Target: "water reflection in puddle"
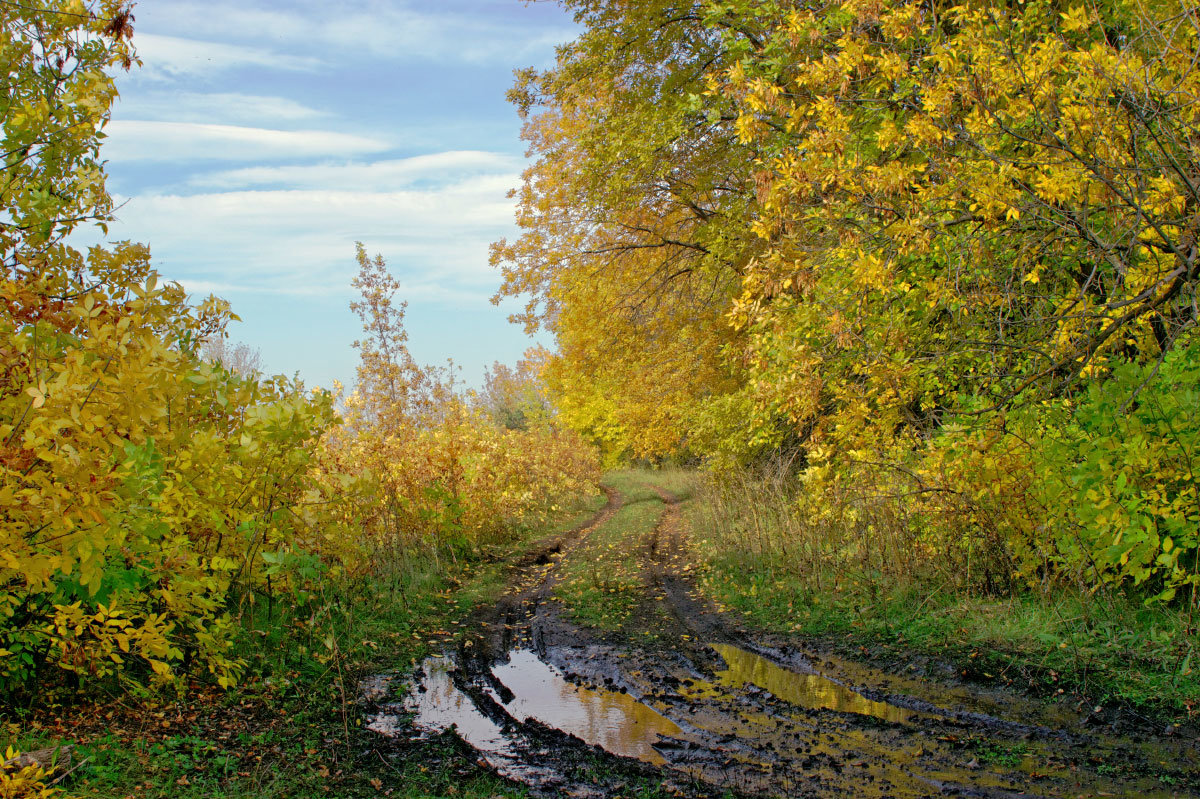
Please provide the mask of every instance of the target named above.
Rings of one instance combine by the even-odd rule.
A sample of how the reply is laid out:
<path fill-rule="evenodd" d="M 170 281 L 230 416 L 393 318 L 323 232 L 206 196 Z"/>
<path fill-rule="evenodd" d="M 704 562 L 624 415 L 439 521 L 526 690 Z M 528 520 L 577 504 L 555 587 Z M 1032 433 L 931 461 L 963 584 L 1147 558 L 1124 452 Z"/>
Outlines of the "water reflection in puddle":
<path fill-rule="evenodd" d="M 505 714 L 518 721 L 536 720 L 615 754 L 677 769 L 693 778 L 754 793 L 794 795 L 797 784 L 811 784 L 821 795 L 924 796 L 939 793 L 1024 796 L 1024 788 L 1036 784 L 1039 795 L 1124 795 L 1105 779 L 1078 770 L 1076 764 L 1057 753 L 1052 743 L 998 738 L 994 749 L 1020 762 L 980 763 L 972 752 L 941 746 L 933 737 L 914 738 L 912 728 L 862 723 L 783 712 L 746 687 L 753 686 L 797 707 L 838 711 L 903 723 L 927 714 L 873 701 L 825 677 L 787 670 L 758 655 L 733 646 L 713 644 L 726 666 L 706 682 L 694 682 L 679 691 L 687 703 L 664 702 L 687 730 L 625 693 L 575 686 L 558 669 L 528 650 L 514 650 L 486 674 L 457 675 L 453 658 L 430 658 L 424 662 L 422 679 L 401 705 L 383 703 L 369 727 L 386 735 L 409 729 L 402 713 L 411 713 L 413 727 L 438 734 L 451 728 L 501 775 L 560 795 L 603 796 L 610 790 L 576 782 L 569 767 L 572 761 L 561 741 L 505 720 Z M 364 694 L 377 704 L 391 693 L 386 677 L 364 685 Z M 1167 796 L 1149 781 L 1135 795 Z M 566 658 L 572 650 L 557 650 L 554 659 Z"/>
<path fill-rule="evenodd" d="M 405 709 L 415 714 L 413 724 L 419 729 L 438 732 L 454 727 L 463 740 L 479 751 L 512 758 L 517 755 L 500 726 L 477 709 L 473 701 L 454 684 L 450 674 L 453 662 L 447 658 L 429 657 L 423 664 L 422 689 L 411 691 L 404 703 Z"/>
<path fill-rule="evenodd" d="M 816 674 L 804 674 L 785 669 L 760 656 L 731 645 L 710 644 L 727 664 L 727 669 L 717 672 L 715 676 L 717 684 L 737 688 L 752 684 L 769 692 L 776 697 L 797 706 L 814 709 L 819 708 L 871 716 L 893 722 L 901 723 L 912 719 L 913 712 L 881 702 L 871 700 L 829 679 Z M 699 693 L 704 691 L 702 683 L 694 689 Z"/>
<path fill-rule="evenodd" d="M 621 756 L 631 757 L 662 766 L 666 761 L 652 746 L 663 736 L 676 736 L 683 732 L 676 724 L 626 694 L 600 689 L 587 689 L 568 682 L 562 673 L 529 650 L 510 651 L 507 660 L 492 667 L 493 677 L 509 692 L 503 697 L 490 685 L 484 690 L 516 720 L 523 722 L 533 719 Z M 480 752 L 498 769 L 509 774 L 518 769 L 521 748 L 529 746 L 519 733 L 505 732 L 501 725 L 479 710 L 472 698 L 455 685 L 450 672 L 455 664 L 449 658 L 431 657 L 424 662 L 422 679 L 405 700 L 403 709 L 414 714 L 413 727 L 435 733 L 454 727 L 460 738 Z M 368 728 L 384 734 L 394 734 L 399 718 L 382 712 L 369 721 Z"/>
<path fill-rule="evenodd" d="M 511 715 L 523 721 L 533 718 L 547 725 L 571 734 L 613 753 L 661 765 L 665 760 L 652 746 L 663 736 L 678 736 L 682 731 L 677 725 L 648 706 L 623 693 L 583 688 L 568 682 L 558 670 L 543 661 L 531 650 L 517 650 L 510 653 L 508 661 L 493 666 L 492 673 L 514 696 L 503 704 Z"/>

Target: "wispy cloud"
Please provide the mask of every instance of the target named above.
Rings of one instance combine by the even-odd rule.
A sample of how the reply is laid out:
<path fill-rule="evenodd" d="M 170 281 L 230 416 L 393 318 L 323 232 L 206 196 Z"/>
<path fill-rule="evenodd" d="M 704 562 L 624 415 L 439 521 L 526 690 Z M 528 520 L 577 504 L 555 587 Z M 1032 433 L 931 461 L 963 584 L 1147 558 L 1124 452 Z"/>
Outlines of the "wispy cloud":
<path fill-rule="evenodd" d="M 119 98 L 114 112 L 119 119 L 227 124 L 262 123 L 266 122 L 287 123 L 301 122 L 329 116 L 329 112 L 316 109 L 286 97 L 223 92 L 185 92 L 160 90 L 142 92 L 129 97 Z"/>
<path fill-rule="evenodd" d="M 409 291 L 425 296 L 486 298 L 493 290 L 495 277 L 487 263 L 488 243 L 511 230 L 514 207 L 504 194 L 519 178 L 514 174 L 476 176 L 438 187 L 397 191 L 313 190 L 234 191 L 188 195 L 167 194 L 130 197 L 119 213 L 121 235 L 147 242 L 164 272 L 183 281 L 202 280 L 234 290 L 288 293 L 345 293 L 354 270 L 353 242 L 361 239 L 372 252 L 382 252 Z"/>
<path fill-rule="evenodd" d="M 244 67 L 253 67 L 287 71 L 311 71 L 321 66 L 321 60 L 308 55 L 291 55 L 260 45 L 240 45 L 167 35 L 138 33 L 135 41 L 138 54 L 144 64 L 137 74 L 143 80 L 166 80 L 172 78 L 210 76 L 214 73 Z"/>
<path fill-rule="evenodd" d="M 379 152 L 390 148 L 390 144 L 377 138 L 329 131 L 311 130 L 296 131 L 200 123 L 135 120 L 117 120 L 109 123 L 106 130 L 109 136 L 105 146 L 105 155 L 109 161 L 186 161 L 190 160 L 267 161 Z"/>
<path fill-rule="evenodd" d="M 494 360 L 517 358 L 527 345 L 520 330 L 504 323 L 507 310 L 487 303 L 498 281 L 488 265 L 488 243 L 513 232 L 513 201 L 505 197 L 523 168 L 516 116 L 503 100 L 514 67 L 548 64 L 555 44 L 574 37 L 569 16 L 557 3 L 508 0 L 270 0 L 173 0 L 139 4 L 135 42 L 145 66 L 118 76 L 121 97 L 103 151 L 121 207 L 110 231 L 79 231 L 81 246 L 109 237 L 147 242 L 164 277 L 180 281 L 191 293 L 227 296 L 244 319 L 236 336 L 261 347 L 273 369 L 299 370 L 316 382 L 352 378 L 358 323 L 348 311 L 356 239 L 384 257 L 401 283 L 414 355 L 432 363 L 452 354 L 473 373 Z"/>
<path fill-rule="evenodd" d="M 477 151 L 451 151 L 399 159 L 361 162 L 253 167 L 200 174 L 188 181 L 193 186 L 212 189 L 239 189 L 267 186 L 287 187 L 295 189 L 354 189 L 360 191 L 391 191 L 419 182 L 449 183 L 466 176 L 498 174 L 511 181 L 523 162 L 514 155 Z"/>
<path fill-rule="evenodd" d="M 425 60 L 479 62 L 502 60 L 545 51 L 547 47 L 572 37 L 571 28 L 532 30 L 517 17 L 501 13 L 484 13 L 486 4 L 437 4 L 437 11 L 402 4 L 365 0 L 341 4 L 331 9 L 328 3 L 306 0 L 295 3 L 285 12 L 260 3 L 190 2 L 174 1 L 169 6 L 155 10 L 156 17 L 177 30 L 186 30 L 197 36 L 247 42 L 269 35 L 271 43 L 283 42 L 287 52 L 294 52 L 299 44 L 308 53 L 336 52 L 344 56 L 367 56 L 392 60 Z"/>

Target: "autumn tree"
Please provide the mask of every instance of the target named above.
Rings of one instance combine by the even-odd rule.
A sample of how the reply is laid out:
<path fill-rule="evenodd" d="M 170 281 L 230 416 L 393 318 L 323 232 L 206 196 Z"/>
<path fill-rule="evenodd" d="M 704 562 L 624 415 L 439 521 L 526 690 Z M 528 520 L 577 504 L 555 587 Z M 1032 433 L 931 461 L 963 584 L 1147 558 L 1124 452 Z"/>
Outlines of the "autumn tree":
<path fill-rule="evenodd" d="M 359 270 L 351 285 L 360 292 L 360 298 L 350 303 L 350 308 L 361 320 L 364 337 L 354 342 L 354 346 L 359 352 L 356 395 L 368 414 L 379 417 L 393 415 L 415 417 L 428 410 L 433 400 L 431 393 L 437 392 L 436 376 L 416 363 L 408 349 L 404 319 L 407 303 L 395 300 L 399 285 L 389 271 L 382 255 L 370 258 L 362 244 L 356 244 L 356 256 Z"/>
<path fill-rule="evenodd" d="M 780 22 L 762 59 L 729 70 L 719 92 L 740 96 L 742 138 L 774 141 L 781 154 L 769 161 L 770 189 L 757 229 L 771 247 L 746 275 L 734 318 L 757 331 L 759 351 L 775 350 L 780 363 L 805 350 L 827 365 L 854 360 L 858 376 L 893 388 L 889 401 L 910 424 L 933 412 L 935 424 L 957 390 L 997 406 L 1009 404 L 1034 386 L 1059 396 L 1083 375 L 1100 374 L 1110 356 L 1159 356 L 1192 324 L 1195 275 L 1193 151 L 1192 75 L 1188 16 L 1148 19 L 1149 9 L 1033 3 L 1016 10 L 912 4 L 888 8 L 865 2 L 798 10 L 785 2 L 776 7 Z M 799 391 L 788 401 L 798 418 L 819 411 L 821 394 Z M 792 313 L 787 342 L 779 342 L 768 316 Z"/>
<path fill-rule="evenodd" d="M 304 579 L 288 565 L 303 562 L 310 573 L 350 562 L 340 520 L 327 511 L 336 505 L 312 473 L 317 439 L 336 422 L 330 397 L 307 395 L 290 381 L 217 369 L 199 358 L 200 344 L 222 333 L 232 315 L 228 303 L 212 297 L 193 305 L 180 284 L 159 280 L 146 247 L 126 242 L 81 253 L 67 242 L 82 223 L 107 224 L 113 205 L 105 187 L 100 146 L 115 91 L 110 71 L 133 66 L 130 7 L 125 2 L 54 2 L 0 5 L 0 45 L 9 68 L 2 114 L 5 161 L 3 165 L 0 294 L 0 682 L 6 690 L 70 673 L 83 685 L 107 678 L 166 680 L 190 668 L 228 687 L 237 681 L 240 665 L 228 651 L 237 631 L 232 613 L 273 589 L 266 566 L 270 559 L 276 590 Z"/>
<path fill-rule="evenodd" d="M 530 329 L 545 324 L 555 335 L 559 354 L 548 373 L 564 420 L 605 443 L 611 454 L 661 454 L 677 450 L 687 442 L 688 417 L 702 399 L 734 389 L 729 366 L 719 355 L 733 333 L 722 319 L 755 242 L 743 222 L 753 198 L 753 150 L 736 139 L 732 107 L 705 107 L 701 100 L 706 73 L 735 61 L 740 52 L 719 34 L 721 29 L 748 41 L 756 34 L 739 20 L 711 17 L 705 2 L 653 2 L 632 4 L 569 2 L 585 32 L 560 50 L 557 66 L 545 72 L 523 71 L 511 95 L 526 121 L 523 135 L 536 159 L 518 192 L 520 239 L 495 244 L 492 261 L 502 268 L 505 280 L 498 296 L 526 296 L 529 304 L 517 318 Z"/>
<path fill-rule="evenodd" d="M 369 257 L 360 243 L 357 248 L 358 273 L 353 282 L 360 295 L 350 306 L 362 320 L 364 337 L 355 343 L 360 355 L 356 386 L 344 400 L 345 426 L 329 437 L 323 452 L 336 469 L 359 474 L 373 490 L 360 498 L 356 517 L 380 559 L 417 548 L 433 553 L 463 554 L 507 531 L 510 523 L 558 510 L 576 494 L 594 491 L 598 476 L 596 454 L 576 436 L 544 422 L 536 425 L 526 423 L 537 416 L 540 390 L 535 383 L 532 360 L 514 371 L 498 367 L 492 374 L 483 401 L 472 401 L 454 380 L 452 371 L 417 364 L 408 349 L 404 318 L 405 304 L 396 297 L 399 287 L 382 256 Z M 523 424 L 497 425 L 494 420 L 502 413 L 520 412 Z"/>
<path fill-rule="evenodd" d="M 584 35 L 561 51 L 555 70 L 523 74 L 513 95 L 529 116 L 525 135 L 537 159 L 518 196 L 523 238 L 493 250 L 506 278 L 503 294 L 532 294 L 524 321 L 548 325 L 560 350 L 545 372 L 563 419 L 616 454 L 668 452 L 682 443 L 728 467 L 783 446 L 808 489 L 846 507 L 843 518 L 866 535 L 869 516 L 904 518 L 919 551 L 948 553 L 946 578 L 1007 589 L 1017 580 L 1133 581 L 1167 600 L 1184 584 L 1196 589 L 1195 482 L 1189 467 L 1200 427 L 1187 401 L 1197 313 L 1196 20 L 1194 9 L 1175 3 L 886 4 L 872 0 L 808 4 L 785 0 L 714 0 L 709 2 L 573 3 Z"/>
<path fill-rule="evenodd" d="M 552 354 L 540 347 L 530 349 L 514 368 L 497 361 L 485 371 L 483 388 L 478 395 L 478 402 L 487 414 L 501 427 L 512 430 L 524 430 L 549 424 L 554 413 L 542 379 L 542 373 Z"/>
<path fill-rule="evenodd" d="M 227 336 L 215 336 L 204 340 L 200 349 L 200 355 L 204 360 L 221 366 L 231 372 L 247 376 L 261 373 L 263 369 L 261 351 L 243 342 L 230 345 Z"/>
<path fill-rule="evenodd" d="M 1069 401 L 1128 363 L 1148 365 L 1146 385 L 1171 349 L 1189 341 L 1197 318 L 1195 12 L 1176 5 L 1026 3 L 1016 7 L 871 2 L 799 7 L 791 3 L 759 3 L 777 22 L 757 57 L 727 69 L 711 93 L 738 98 L 740 137 L 778 154 L 765 162 L 767 183 L 756 231 L 768 246 L 744 274 L 732 319 L 748 333 L 748 354 L 763 404 L 780 407 L 837 461 L 912 469 L 906 453 L 931 435 L 962 428 L 975 447 L 992 454 L 964 473 L 961 454 L 937 469 L 959 473 L 952 486 L 990 501 L 966 503 L 1015 544 L 1043 527 L 1039 511 L 1018 498 L 1034 496 L 1030 470 L 1040 455 L 1005 434 L 1019 408 L 1036 408 L 1025 425 L 1042 425 L 1048 406 L 1034 403 Z M 1153 569 L 1127 569 L 1133 540 L 1155 543 L 1134 561 L 1155 557 L 1165 529 L 1127 542 L 1094 561 L 1142 581 Z M 1171 526 L 1193 488 L 1181 482 L 1155 524 Z M 1138 402 L 1136 385 L 1125 386 L 1126 406 Z M 1159 477 L 1146 473 L 1138 481 L 1149 491 Z"/>

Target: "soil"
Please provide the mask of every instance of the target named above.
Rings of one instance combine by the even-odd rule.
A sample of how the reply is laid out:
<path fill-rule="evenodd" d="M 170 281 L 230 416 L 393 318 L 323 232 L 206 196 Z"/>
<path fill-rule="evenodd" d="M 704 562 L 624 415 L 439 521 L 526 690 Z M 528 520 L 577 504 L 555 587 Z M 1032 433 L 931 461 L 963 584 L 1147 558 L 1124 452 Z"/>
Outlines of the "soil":
<path fill-rule="evenodd" d="M 1200 796 L 1200 747 L 1194 730 L 1156 725 L 1147 720 L 967 679 L 956 665 L 890 652 L 849 658 L 847 646 L 752 632 L 708 603 L 692 582 L 686 528 L 675 498 L 660 490 L 666 507 L 655 530 L 637 545 L 642 585 L 636 614 L 616 633 L 576 624 L 555 593 L 565 561 L 621 507 L 623 498 L 610 487 L 607 504 L 588 523 L 540 547 L 513 566 L 509 590 L 494 606 L 480 610 L 470 628 L 476 631 L 411 675 L 382 675 L 367 683 L 363 695 L 372 708 L 371 730 L 405 740 L 454 735 L 480 764 L 542 796 L 618 797 L 655 789 L 674 796 L 970 797 Z"/>

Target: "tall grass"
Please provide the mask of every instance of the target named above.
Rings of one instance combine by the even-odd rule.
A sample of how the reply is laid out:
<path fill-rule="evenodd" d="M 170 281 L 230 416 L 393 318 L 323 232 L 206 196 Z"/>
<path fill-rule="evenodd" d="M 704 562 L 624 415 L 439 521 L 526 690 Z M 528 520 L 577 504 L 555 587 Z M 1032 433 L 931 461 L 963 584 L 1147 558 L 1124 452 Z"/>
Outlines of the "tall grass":
<path fill-rule="evenodd" d="M 853 496 L 830 485 L 817 494 L 811 491 L 792 470 L 788 461 L 780 460 L 752 469 L 710 476 L 699 484 L 699 501 L 692 508 L 695 529 L 703 531 L 703 538 L 725 559 L 753 569 L 776 573 L 816 593 L 848 582 L 868 586 L 883 586 L 911 580 L 915 575 L 940 570 L 920 556 L 929 550 L 929 543 L 910 521 L 902 504 L 885 495 L 876 485 L 861 485 Z"/>
<path fill-rule="evenodd" d="M 722 606 L 744 614 L 752 624 L 776 631 L 905 642 L 904 646 L 950 656 L 970 650 L 996 660 L 996 672 L 1049 676 L 1058 685 L 1081 687 L 1095 697 L 1119 699 L 1172 714 L 1190 714 L 1200 709 L 1200 638 L 1186 606 L 1146 605 L 1138 594 L 1114 585 L 1085 591 L 1073 582 L 1021 583 L 1000 580 L 1007 553 L 997 552 L 980 509 L 963 499 L 961 505 L 913 502 L 887 473 L 860 471 L 854 491 L 843 490 L 837 481 L 825 481 L 817 492 L 782 459 L 752 469 L 709 475 L 698 481 L 696 500 L 687 505 L 696 556 L 703 562 L 704 588 Z"/>

